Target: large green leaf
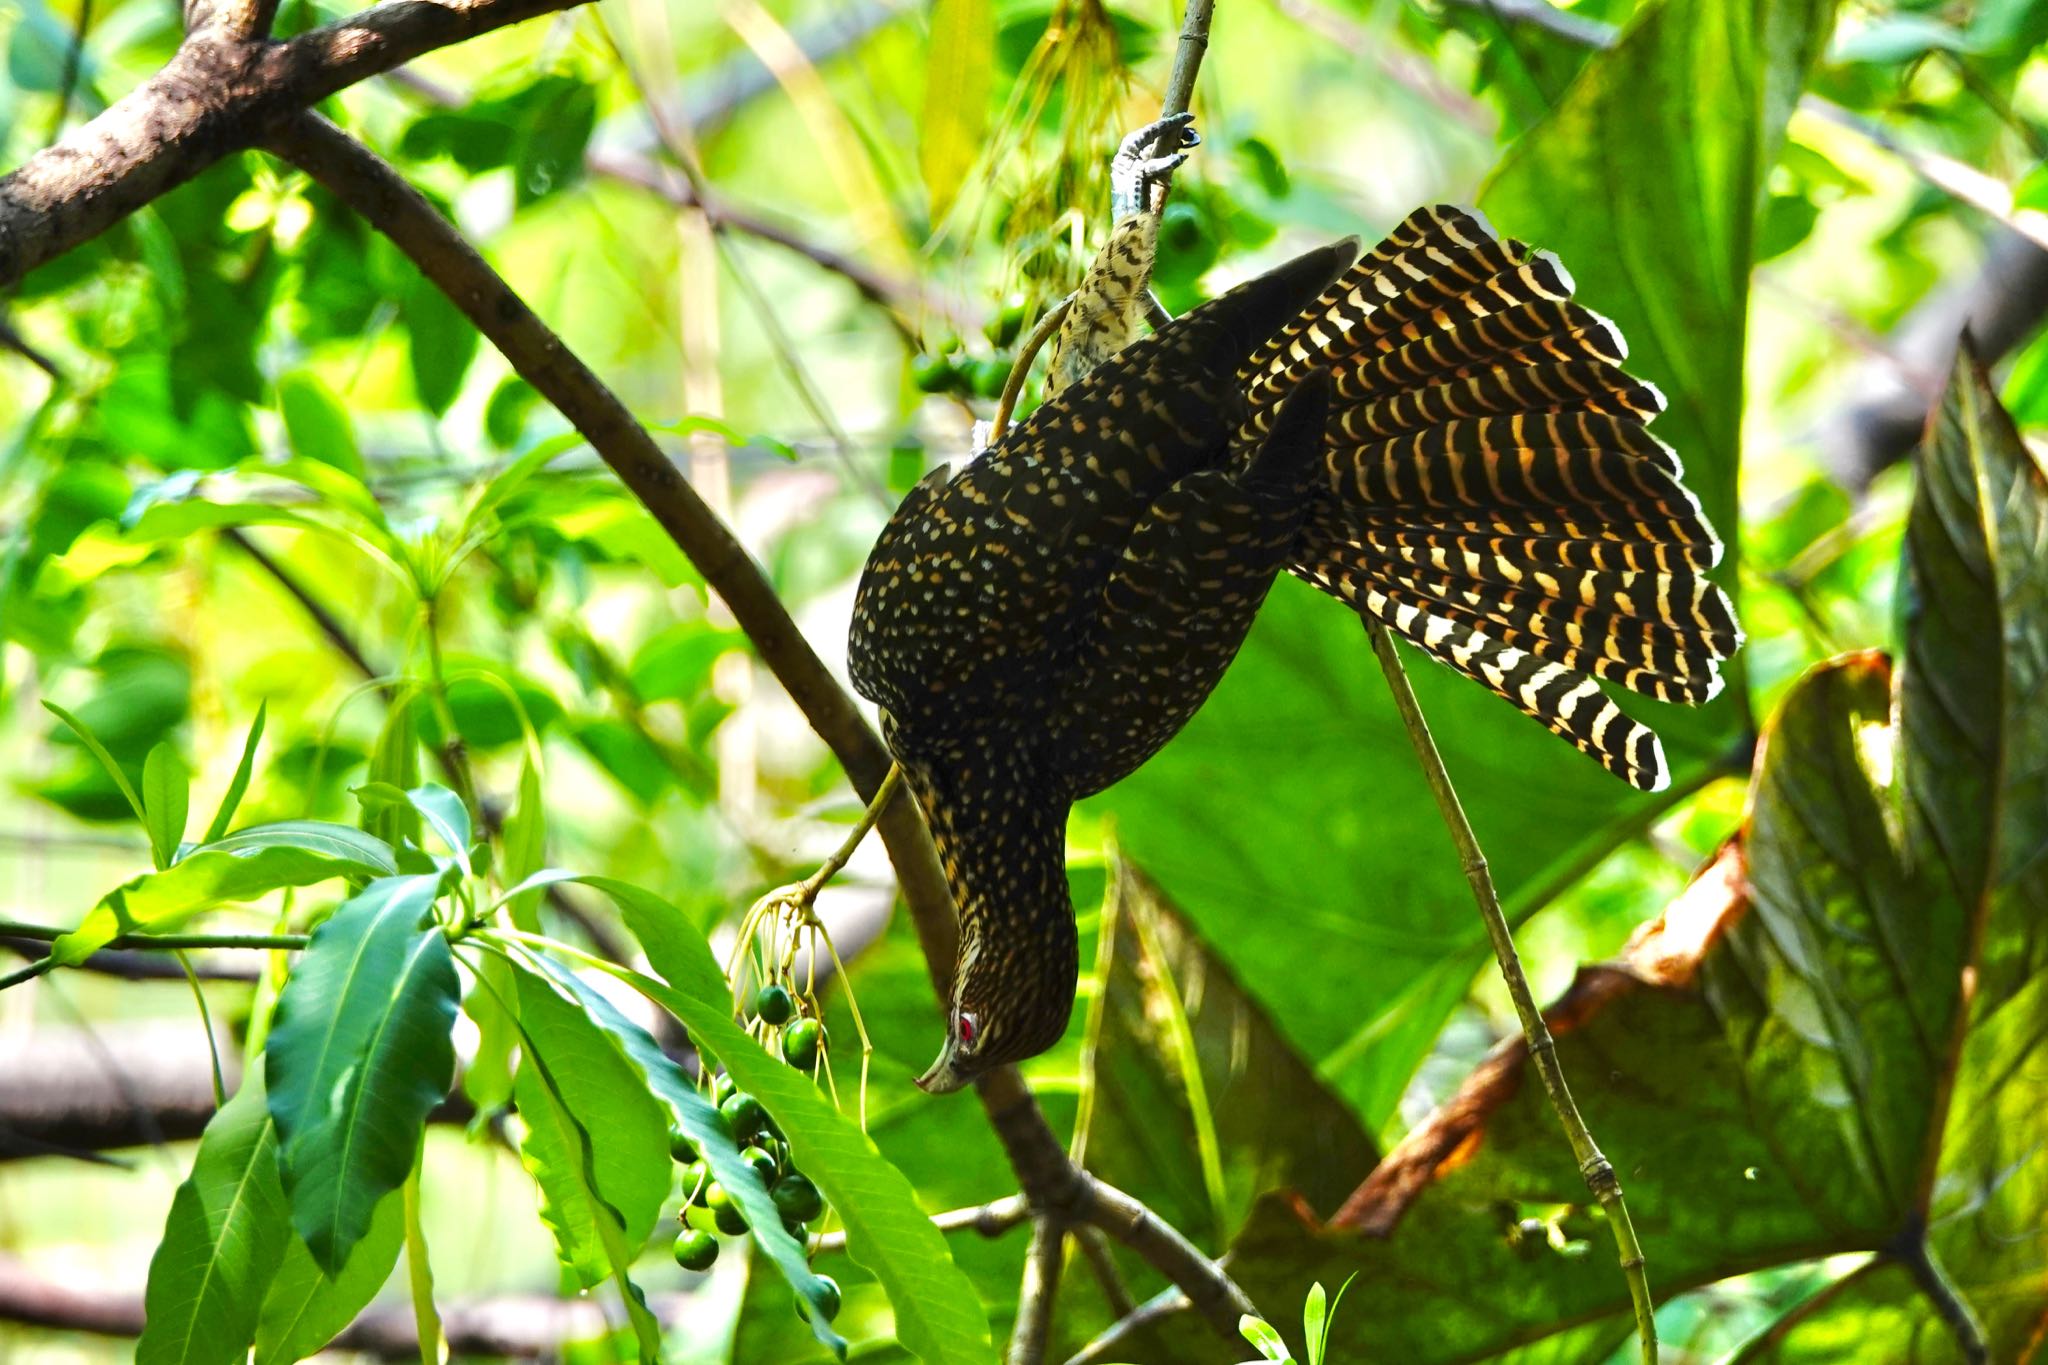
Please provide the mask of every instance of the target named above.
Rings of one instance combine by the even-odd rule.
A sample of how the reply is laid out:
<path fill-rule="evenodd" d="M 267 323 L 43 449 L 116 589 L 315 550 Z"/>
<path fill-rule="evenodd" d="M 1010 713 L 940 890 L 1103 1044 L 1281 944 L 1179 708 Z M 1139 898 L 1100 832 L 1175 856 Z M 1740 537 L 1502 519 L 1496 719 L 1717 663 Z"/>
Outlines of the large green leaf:
<path fill-rule="evenodd" d="M 244 1360 L 255 1332 L 259 1308 L 290 1236 L 288 1212 L 276 1165 L 276 1135 L 265 1101 L 261 1075 L 251 1070 L 237 1094 L 213 1116 L 202 1136 L 190 1175 L 175 1193 L 163 1237 L 152 1259 L 145 1297 L 146 1326 L 135 1348 L 139 1365 L 227 1365 Z"/>
<path fill-rule="evenodd" d="M 389 875 L 397 870 L 390 848 L 380 840 L 346 826 L 314 821 L 292 821 L 249 828 L 193 850 L 164 870 L 138 876 L 109 892 L 74 930 L 55 941 L 52 955 L 62 964 L 76 964 L 126 931 L 166 931 L 194 914 L 222 905 L 254 900 L 283 888 L 308 885 L 338 877 Z"/>
<path fill-rule="evenodd" d="M 664 1111 L 647 1093 L 644 1077 L 625 1061 L 604 1029 L 577 1004 L 565 999 L 543 978 L 515 965 L 516 1008 L 524 1053 L 514 1085 L 524 1126 L 519 1153 L 542 1193 L 542 1216 L 555 1238 L 559 1258 L 587 1289 L 613 1276 L 596 1220 L 610 1217 L 634 1252 L 646 1243 L 674 1180 Z M 569 1120 L 596 1138 L 587 1180 L 584 1157 Z M 550 1085 L 560 1104 L 551 1103 Z"/>
<path fill-rule="evenodd" d="M 943 1236 L 933 1228 L 908 1179 L 882 1157 L 871 1140 L 827 1102 L 809 1077 L 771 1056 L 733 1022 L 732 994 L 703 937 L 676 909 L 645 892 L 603 879 L 582 879 L 617 899 L 650 962 L 667 983 L 619 968 L 607 968 L 680 1019 L 701 1051 L 722 1063 L 737 1087 L 757 1097 L 787 1137 L 794 1162 L 816 1183 L 847 1230 L 849 1255 L 882 1282 L 895 1312 L 895 1334 L 905 1347 L 928 1362 L 993 1360 L 987 1320 L 971 1285 L 954 1263 Z"/>
<path fill-rule="evenodd" d="M 437 876 L 381 878 L 347 901 L 319 927 L 280 996 L 265 1056 L 270 1108 L 280 1136 L 280 1158 L 296 1229 L 323 1270 L 339 1272 L 366 1231 L 378 1202 L 405 1179 L 412 1166 L 427 1113 L 445 1096 L 453 1078 L 454 1056 L 450 1031 L 458 1005 L 458 983 L 447 941 L 430 914 L 440 885 Z"/>
<path fill-rule="evenodd" d="M 1331 1094 L 1155 887 L 1126 862 L 1114 867 L 1099 938 L 1096 1000 L 1091 1017 L 1081 1149 L 1093 1174 L 1139 1197 L 1160 1217 L 1215 1252 L 1227 1245 L 1260 1193 L 1277 1188 L 1296 1189 L 1312 1208 L 1331 1213 L 1378 1154 L 1350 1111 Z"/>
<path fill-rule="evenodd" d="M 820 1306 L 824 1288 L 809 1266 L 803 1244 L 788 1233 L 766 1186 L 742 1157 L 728 1123 L 646 1031 L 620 1013 L 607 998 L 560 965 L 535 955 L 530 960 L 561 989 L 602 1033 L 664 1112 L 665 1120 L 684 1130 L 722 1187 L 733 1195 L 748 1223 L 755 1246 L 767 1256 L 794 1291 Z M 810 1314 L 810 1328 L 817 1340 L 843 1356 L 845 1344 L 821 1311 Z M 521 975 L 521 998 L 540 988 L 531 974 Z M 663 1194 L 668 1184 L 665 1157 Z"/>
<path fill-rule="evenodd" d="M 1354 617 L 1298 584 L 1280 584 L 1227 679 L 1182 736 L 1100 803 L 1117 816 L 1120 840 L 1371 1128 L 1388 1125 L 1400 1096 L 1487 952 L 1457 861 Z M 1690 485 L 1723 535 L 1733 542 L 1744 326 L 1754 213 L 1788 113 L 1832 12 L 1825 0 L 1668 0 L 1649 6 L 1615 49 L 1595 55 L 1549 116 L 1513 147 L 1481 199 L 1502 229 L 1556 252 L 1577 276 L 1581 300 L 1616 317 L 1635 348 L 1631 368 L 1662 386 L 1673 402 L 1657 430 L 1685 459 Z M 1512 917 L 1524 917 L 1671 802 L 1619 784 L 1501 701 L 1404 648 L 1419 696 Z M 1742 669 L 1735 667 L 1727 694 L 1698 712 L 1628 701 L 1664 737 L 1678 793 L 1728 765 L 1746 727 Z"/>
<path fill-rule="evenodd" d="M 1907 828 L 1965 912 L 1958 945 L 1939 939 L 1937 950 L 1963 949 L 1972 985 L 1957 1019 L 1964 1029 L 1957 1054 L 1951 1028 L 1937 1028 L 1929 1041 L 1940 1065 L 1955 1064 L 1944 1109 L 1938 1092 L 1931 1107 L 1940 1141 L 1925 1147 L 1909 1171 L 1913 1213 L 1926 1221 L 1932 1257 L 1979 1319 L 1993 1360 L 2022 1359 L 2048 1313 L 2048 1244 L 2034 1232 L 2048 1203 L 2048 1161 L 2039 1138 L 2048 1056 L 2048 940 L 2039 932 L 2048 898 L 2048 644 L 2048 469 L 2016 434 L 1983 374 L 1964 356 L 1938 415 L 1908 530 L 1906 657 L 1899 702 L 1907 745 L 1897 758 Z M 1954 1336 L 1909 1268 L 1879 1263 L 1839 1285 L 1744 1355 L 1751 1361 L 1819 1362 L 1846 1340 L 1875 1360 L 1944 1360 Z M 1953 1007 L 1963 974 L 1915 935 L 1889 945 L 1915 994 L 1937 993 Z"/>
<path fill-rule="evenodd" d="M 403 1196 L 395 1191 L 378 1203 L 367 1232 L 356 1244 L 340 1274 L 332 1277 L 322 1270 L 302 1240 L 293 1234 L 262 1302 L 255 1330 L 255 1365 L 286 1365 L 313 1355 L 350 1324 L 389 1279 L 404 1239 Z"/>
<path fill-rule="evenodd" d="M 1866 1268 L 1800 1306 L 1749 1350 L 1749 1359 L 1844 1359 L 1963 1359 L 1952 1321 L 1973 1315 L 1992 1360 L 2020 1359 L 2048 1310 L 2048 1242 L 2030 1234 L 2048 1197 L 2048 1155 L 2038 1137 L 2048 1058 L 2048 950 L 2038 929 L 2048 896 L 2048 614 L 2048 472 L 2018 440 L 1973 364 L 1964 361 L 1949 392 L 1911 516 L 1905 576 L 1904 666 L 1895 674 L 1876 653 L 1843 656 L 1796 684 L 1766 730 L 1744 828 L 1686 894 L 1639 937 L 1622 967 L 1588 969 L 1548 1017 L 1586 1117 L 1618 1168 L 1660 1293 L 1836 1253 L 1870 1253 Z M 1391 1153 L 1328 1228 L 1311 1226 L 1280 1199 L 1264 1200 L 1232 1252 L 1233 1273 L 1277 1323 L 1306 1284 L 1363 1272 L 1335 1329 L 1341 1357 L 1426 1361 L 1487 1359 L 1575 1324 L 1607 1322 L 1558 1339 L 1544 1360 L 1598 1359 L 1625 1330 L 1623 1289 L 1605 1228 L 1575 1212 L 1560 1227 L 1589 1254 L 1564 1255 L 1515 1231 L 1516 1218 L 1585 1201 L 1579 1177 L 1517 1043 L 1495 1054 L 1456 1097 Z M 1197 1328 L 1176 1324 L 1131 1358 L 1188 1359 Z"/>

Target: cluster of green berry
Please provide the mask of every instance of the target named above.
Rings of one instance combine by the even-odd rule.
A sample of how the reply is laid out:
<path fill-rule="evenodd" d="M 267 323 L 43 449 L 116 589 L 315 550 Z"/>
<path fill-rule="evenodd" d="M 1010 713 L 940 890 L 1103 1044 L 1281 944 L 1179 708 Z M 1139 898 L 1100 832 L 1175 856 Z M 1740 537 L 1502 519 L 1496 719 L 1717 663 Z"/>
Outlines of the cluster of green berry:
<path fill-rule="evenodd" d="M 758 1098 L 740 1090 L 721 1069 L 710 1080 L 710 1096 L 735 1141 L 742 1144 L 744 1160 L 768 1190 L 787 1232 L 801 1242 L 809 1235 L 809 1225 L 824 1213 L 826 1204 L 816 1185 L 794 1166 L 786 1139 Z M 690 1137 L 678 1128 L 670 1129 L 670 1146 L 684 1196 L 681 1218 L 683 1226 L 672 1248 L 676 1262 L 688 1271 L 709 1271 L 719 1255 L 719 1243 L 708 1229 L 691 1225 L 693 1211 L 707 1216 L 718 1232 L 737 1237 L 749 1233 L 748 1221 L 732 1194 L 715 1178 Z M 770 983 L 756 994 L 753 1011 L 758 1022 L 781 1030 L 781 1054 L 791 1066 L 810 1073 L 816 1069 L 825 1041 L 825 1029 L 817 1018 L 799 1018 L 796 1000 L 785 986 Z M 839 1289 L 831 1277 L 820 1276 L 825 1285 L 824 1308 L 828 1320 L 837 1314 Z M 808 1305 L 799 1299 L 798 1311 L 808 1318 Z"/>
<path fill-rule="evenodd" d="M 996 353 L 988 356 L 968 355 L 959 336 L 949 334 L 930 341 L 928 349 L 912 358 L 911 381 L 920 392 L 992 399 L 1000 396 L 1013 362 L 1004 351 L 1014 344 L 1030 314 L 1030 304 L 1023 293 L 1013 293 L 983 331 Z"/>

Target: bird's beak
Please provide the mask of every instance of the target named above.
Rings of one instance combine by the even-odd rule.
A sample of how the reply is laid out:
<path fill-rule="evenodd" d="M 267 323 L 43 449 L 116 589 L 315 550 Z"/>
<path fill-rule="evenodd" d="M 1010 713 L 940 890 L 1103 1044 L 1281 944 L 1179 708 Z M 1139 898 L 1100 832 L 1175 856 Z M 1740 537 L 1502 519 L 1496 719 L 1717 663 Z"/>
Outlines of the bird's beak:
<path fill-rule="evenodd" d="M 940 1055 L 922 1076 L 918 1077 L 914 1083 L 929 1094 L 946 1094 L 962 1089 L 974 1080 L 958 1063 L 954 1041 L 949 1037 Z"/>

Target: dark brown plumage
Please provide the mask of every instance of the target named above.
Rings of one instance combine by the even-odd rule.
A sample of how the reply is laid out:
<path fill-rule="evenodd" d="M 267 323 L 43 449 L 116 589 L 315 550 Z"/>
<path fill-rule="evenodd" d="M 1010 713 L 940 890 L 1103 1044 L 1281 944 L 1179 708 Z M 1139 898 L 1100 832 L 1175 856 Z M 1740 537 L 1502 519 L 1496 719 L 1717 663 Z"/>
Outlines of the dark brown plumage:
<path fill-rule="evenodd" d="M 1701 576 L 1720 552 L 1668 449 L 1645 429 L 1663 399 L 1618 368 L 1625 351 L 1611 325 L 1570 301 L 1571 280 L 1553 258 L 1496 238 L 1475 215 L 1444 207 L 1421 210 L 1354 265 L 1351 241 L 1310 253 L 1126 346 L 1049 400 L 953 480 L 939 470 L 906 497 L 873 551 L 856 600 L 850 655 L 855 688 L 882 706 L 887 739 L 931 823 L 963 920 L 948 1046 L 921 1083 L 941 1091 L 1050 1046 L 1066 1027 L 1079 965 L 1063 863 L 1067 806 L 1127 775 L 1179 730 L 1220 679 L 1278 571 L 1290 570 L 1499 694 L 1636 786 L 1653 789 L 1669 780 L 1655 736 L 1612 704 L 1594 678 L 1666 700 L 1697 702 L 1719 690 L 1718 663 L 1741 639 L 1725 597 Z"/>

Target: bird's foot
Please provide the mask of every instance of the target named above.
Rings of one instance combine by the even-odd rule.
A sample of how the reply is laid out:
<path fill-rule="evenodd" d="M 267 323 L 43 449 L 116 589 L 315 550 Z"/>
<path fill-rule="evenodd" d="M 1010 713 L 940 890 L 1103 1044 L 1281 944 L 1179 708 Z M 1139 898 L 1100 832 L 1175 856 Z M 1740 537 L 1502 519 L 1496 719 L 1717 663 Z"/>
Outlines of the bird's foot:
<path fill-rule="evenodd" d="M 1182 113 L 1154 121 L 1126 136 L 1111 162 L 1111 186 L 1114 219 L 1120 220 L 1137 213 L 1155 210 L 1173 171 L 1186 161 L 1188 150 L 1200 145 L 1200 136 L 1192 126 L 1193 114 Z M 1164 146 L 1178 149 L 1162 152 Z"/>

